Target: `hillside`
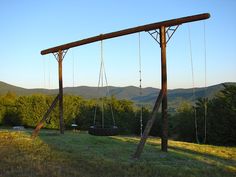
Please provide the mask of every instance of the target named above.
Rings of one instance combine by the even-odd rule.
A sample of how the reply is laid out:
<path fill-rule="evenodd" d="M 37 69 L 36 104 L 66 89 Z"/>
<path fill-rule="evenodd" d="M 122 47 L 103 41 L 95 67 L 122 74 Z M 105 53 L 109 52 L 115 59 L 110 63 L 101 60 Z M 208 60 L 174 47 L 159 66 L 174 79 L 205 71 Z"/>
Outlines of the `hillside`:
<path fill-rule="evenodd" d="M 140 96 L 140 92 L 138 87 L 131 86 L 123 87 L 117 87 L 109 86 L 110 94 L 114 96 L 119 99 L 127 99 L 133 101 L 137 104 L 141 103 L 143 104 L 150 105 L 154 104 L 156 98 L 158 93 L 159 93 L 160 89 L 149 87 L 143 88 L 142 92 L 142 96 Z M 0 95 L 6 94 L 9 91 L 16 93 L 18 95 L 29 95 L 38 93 L 51 95 L 52 94 L 57 94 L 59 90 L 55 89 L 50 90 L 48 89 L 27 89 L 15 86 L 2 82 L 0 82 Z M 106 88 L 100 88 L 98 93 L 97 87 L 78 86 L 80 87 L 64 87 L 64 94 L 74 95 L 78 95 L 87 98 L 95 98 L 101 95 L 106 95 Z M 168 90 L 169 109 L 173 111 L 183 100 L 192 102 L 193 98 L 192 89 L 176 89 Z M 217 85 L 209 86 L 206 90 L 206 96 L 210 98 L 212 97 L 219 91 L 223 88 L 223 84 L 219 84 Z M 205 88 L 196 88 L 195 91 L 196 98 L 205 96 Z M 225 83 L 228 84 L 232 84 L 236 85 L 236 83 Z"/>
<path fill-rule="evenodd" d="M 220 147 L 208 145 L 202 145 L 169 140 L 169 149 L 168 153 L 161 152 L 160 141 L 157 137 L 153 138 L 149 138 L 145 147 L 144 152 L 139 160 L 135 160 L 131 158 L 137 146 L 140 137 L 128 137 L 120 136 L 106 137 L 92 136 L 84 132 L 78 132 L 66 131 L 64 135 L 59 135 L 56 131 L 42 130 L 39 137 L 33 140 L 30 138 L 31 130 L 19 131 L 0 130 L 0 152 L 1 156 L 0 167 L 0 176 L 9 177 L 20 177 L 24 176 L 45 177 L 93 177 L 97 176 L 112 177 L 191 177 L 234 177 L 236 172 L 235 162 L 236 158 L 235 147 Z"/>

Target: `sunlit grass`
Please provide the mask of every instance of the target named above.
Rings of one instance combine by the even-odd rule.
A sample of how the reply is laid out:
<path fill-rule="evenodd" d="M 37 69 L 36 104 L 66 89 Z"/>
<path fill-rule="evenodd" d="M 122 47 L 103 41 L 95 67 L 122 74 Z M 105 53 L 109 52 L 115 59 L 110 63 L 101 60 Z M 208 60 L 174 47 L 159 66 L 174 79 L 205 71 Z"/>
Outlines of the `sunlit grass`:
<path fill-rule="evenodd" d="M 201 176 L 206 177 L 235 176 L 236 172 L 236 147 L 221 147 L 180 142 L 176 141 L 169 141 L 169 153 L 160 152 L 160 139 L 154 138 L 150 138 L 139 161 L 131 159 L 131 157 L 135 150 L 139 139 L 138 137 L 127 137 L 123 136 L 105 137 L 98 137 L 89 135 L 84 132 L 75 132 L 67 131 L 64 135 L 60 135 L 55 131 L 43 130 L 38 138 L 33 141 L 30 137 L 31 130 L 22 132 L 2 130 L 0 133 L 0 176 L 8 177 L 19 176 L 39 176 L 48 177 L 57 176 L 61 177 L 68 176 L 72 177 L 75 176 L 82 177 L 102 176 L 106 177 L 130 176 L 151 177 L 155 176 L 159 177 L 172 176 Z"/>

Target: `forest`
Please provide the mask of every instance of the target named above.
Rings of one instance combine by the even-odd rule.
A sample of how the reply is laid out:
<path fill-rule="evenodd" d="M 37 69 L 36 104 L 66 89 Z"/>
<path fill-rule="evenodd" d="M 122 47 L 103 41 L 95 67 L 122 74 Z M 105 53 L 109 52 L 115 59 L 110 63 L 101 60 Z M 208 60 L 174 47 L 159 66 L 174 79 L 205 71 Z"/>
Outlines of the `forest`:
<path fill-rule="evenodd" d="M 224 85 L 224 89 L 220 91 L 211 99 L 203 98 L 198 98 L 194 104 L 184 100 L 178 107 L 173 114 L 168 115 L 169 119 L 169 136 L 171 139 L 189 142 L 197 142 L 197 138 L 201 144 L 204 142 L 204 138 L 206 135 L 206 144 L 230 146 L 236 145 L 236 86 L 232 85 Z M 55 97 L 55 95 L 34 94 L 29 96 L 17 96 L 14 92 L 9 92 L 6 94 L 0 96 L 0 125 L 3 127 L 10 127 L 18 125 L 22 125 L 27 128 L 34 128 L 41 119 Z M 116 124 L 119 128 L 120 134 L 127 135 L 140 135 L 140 107 L 133 102 L 125 99 L 118 99 L 113 96 L 110 98 L 104 98 L 104 112 L 106 124 L 111 124 L 111 116 L 110 105 L 112 106 Z M 66 129 L 72 129 L 71 124 L 76 122 L 79 130 L 88 130 L 89 126 L 93 124 L 95 106 L 97 106 L 97 99 L 85 99 L 79 96 L 69 95 L 64 95 L 64 120 Z M 58 129 L 59 123 L 58 112 L 58 108 L 56 107 L 51 114 L 49 124 L 46 124 L 45 128 L 50 129 Z M 161 113 L 159 113 L 150 133 L 151 136 L 156 136 L 161 137 Z M 151 114 L 151 111 L 149 107 L 142 107 L 143 117 L 143 121 L 144 127 Z M 101 107 L 97 107 L 97 117 L 101 116 Z M 205 110 L 207 114 L 205 115 Z"/>

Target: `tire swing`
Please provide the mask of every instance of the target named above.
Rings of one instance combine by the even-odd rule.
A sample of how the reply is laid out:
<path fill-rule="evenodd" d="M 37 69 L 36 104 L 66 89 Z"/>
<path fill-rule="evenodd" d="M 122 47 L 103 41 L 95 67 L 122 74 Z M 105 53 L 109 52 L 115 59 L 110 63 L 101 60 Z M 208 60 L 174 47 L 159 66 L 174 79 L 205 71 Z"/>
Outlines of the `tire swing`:
<path fill-rule="evenodd" d="M 110 108 L 112 120 L 113 123 L 105 124 L 105 117 L 104 110 L 106 105 L 104 103 L 105 99 L 110 96 L 110 93 L 107 80 L 103 58 L 103 41 L 101 41 L 101 59 L 99 77 L 97 92 L 100 97 L 101 98 L 97 98 L 97 102 L 95 107 L 94 116 L 93 125 L 89 127 L 88 133 L 91 135 L 100 136 L 111 136 L 118 135 L 118 127 L 116 126 L 113 112 L 112 105 L 108 103 L 108 107 Z M 105 85 L 106 91 L 105 98 L 103 95 L 105 94 L 101 93 L 100 95 L 100 91 L 102 92 L 104 84 L 104 80 L 105 80 L 106 87 Z M 98 106 L 100 109 L 101 119 L 97 119 L 98 110 Z M 101 90 L 100 88 L 101 86 Z"/>

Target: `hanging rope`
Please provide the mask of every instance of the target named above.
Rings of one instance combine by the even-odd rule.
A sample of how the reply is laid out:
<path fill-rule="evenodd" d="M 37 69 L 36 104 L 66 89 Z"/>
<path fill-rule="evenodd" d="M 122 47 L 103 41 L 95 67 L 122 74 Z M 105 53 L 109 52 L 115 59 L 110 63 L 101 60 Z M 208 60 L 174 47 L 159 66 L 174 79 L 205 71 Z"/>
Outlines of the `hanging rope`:
<path fill-rule="evenodd" d="M 102 72 L 102 68 L 103 66 L 102 61 L 102 57 L 101 56 L 101 58 L 100 65 L 99 77 L 98 82 L 97 91 L 97 95 L 100 95 L 99 90 L 101 78 Z M 97 98 L 97 100 L 95 108 L 93 125 L 96 125 L 96 119 L 97 111 L 98 103 L 98 99 L 99 99 L 101 98 Z M 101 41 L 101 51 L 102 51 L 102 43 Z M 102 53 L 103 52 L 101 52 L 101 55 L 102 56 Z"/>
<path fill-rule="evenodd" d="M 140 86 L 139 84 L 140 98 L 142 95 L 142 69 L 141 65 L 142 67 L 141 63 L 142 65 L 141 60 L 141 45 L 140 32 L 138 33 L 139 47 L 138 45 L 139 49 L 138 47 L 139 53 L 139 82 Z M 142 138 L 143 126 L 143 105 L 141 102 L 140 115 L 140 135 Z"/>
<path fill-rule="evenodd" d="M 102 89 L 104 86 L 104 81 L 105 79 L 106 89 L 106 96 L 110 96 L 110 91 L 108 85 L 107 75 L 106 75 L 104 62 L 103 55 L 103 41 L 101 41 L 101 56 L 100 69 L 99 74 L 98 87 L 97 92 L 99 96 L 99 90 L 100 84 Z M 104 101 L 103 97 L 104 97 L 102 94 L 101 98 L 99 98 L 101 101 L 101 105 L 102 121 L 102 128 L 104 128 Z M 110 110 L 111 110 L 113 125 L 114 126 L 116 125 L 114 117 L 113 109 L 111 104 L 109 104 Z M 96 123 L 96 118 L 98 103 L 98 99 L 97 102 L 95 109 L 94 116 L 94 126 Z"/>
<path fill-rule="evenodd" d="M 188 31 L 189 43 L 190 55 L 191 65 L 192 81 L 192 89 L 193 99 L 194 103 L 196 101 L 195 92 L 195 88 L 194 73 L 193 63 L 192 50 L 191 34 L 190 27 L 190 26 L 188 23 Z M 196 141 L 199 145 L 198 132 L 197 118 L 196 111 L 196 105 L 193 106 L 194 110 L 194 116 L 195 132 Z"/>
<path fill-rule="evenodd" d="M 205 86 L 204 93 L 205 91 L 204 106 L 204 138 L 203 142 L 204 144 L 206 143 L 207 135 L 207 59 L 206 44 L 206 32 L 205 21 L 203 21 L 204 27 L 204 55 L 205 71 Z"/>
<path fill-rule="evenodd" d="M 74 89 L 75 83 L 75 66 L 74 68 L 75 65 L 74 61 L 75 63 L 74 59 L 75 61 L 73 49 L 72 51 L 72 83 L 73 81 L 72 85 Z"/>
<path fill-rule="evenodd" d="M 101 41 L 101 59 L 102 71 L 102 73 L 104 70 L 103 65 L 104 67 L 103 62 L 103 41 Z M 104 101 L 102 96 L 102 128 L 104 128 Z M 104 85 L 103 84 L 103 73 L 102 74 L 101 77 L 101 86 L 102 90 Z"/>
<path fill-rule="evenodd" d="M 204 145 L 206 143 L 207 135 L 207 61 L 206 44 L 206 36 L 205 25 L 205 21 L 204 24 L 204 59 L 204 97 L 203 101 L 204 111 L 204 134 L 203 141 Z M 191 67 L 192 73 L 192 79 L 193 97 L 194 102 L 196 98 L 195 93 L 195 86 L 194 77 L 193 60 L 192 54 L 191 37 L 190 26 L 188 25 L 189 42 L 190 50 Z M 199 145 L 200 142 L 198 136 L 198 125 L 197 121 L 196 104 L 194 107 L 194 117 L 195 131 L 196 141 Z"/>
<path fill-rule="evenodd" d="M 75 61 L 74 52 L 72 49 L 72 86 L 74 90 L 75 84 Z M 78 126 L 76 123 L 76 116 L 74 111 L 73 110 L 72 115 L 74 118 L 72 119 L 74 119 L 72 124 L 71 125 L 74 129 L 73 130 L 75 131 L 77 126 Z"/>
<path fill-rule="evenodd" d="M 106 86 L 106 96 L 110 96 L 110 90 L 108 85 L 107 76 L 105 70 L 105 68 L 104 61 L 102 62 L 103 66 L 103 69 L 105 78 Z M 113 124 L 115 127 L 116 125 L 114 117 L 113 109 L 111 104 L 109 104 L 112 116 Z"/>
<path fill-rule="evenodd" d="M 45 61 L 46 63 L 45 59 L 43 59 L 43 63 L 44 77 L 44 86 L 43 86 L 45 90 L 46 88 L 46 66 L 44 65 L 46 65 Z"/>
<path fill-rule="evenodd" d="M 48 87 L 50 90 L 51 86 L 51 71 L 50 68 L 51 70 L 50 65 L 51 67 L 50 62 L 50 57 L 49 55 L 48 68 Z"/>

